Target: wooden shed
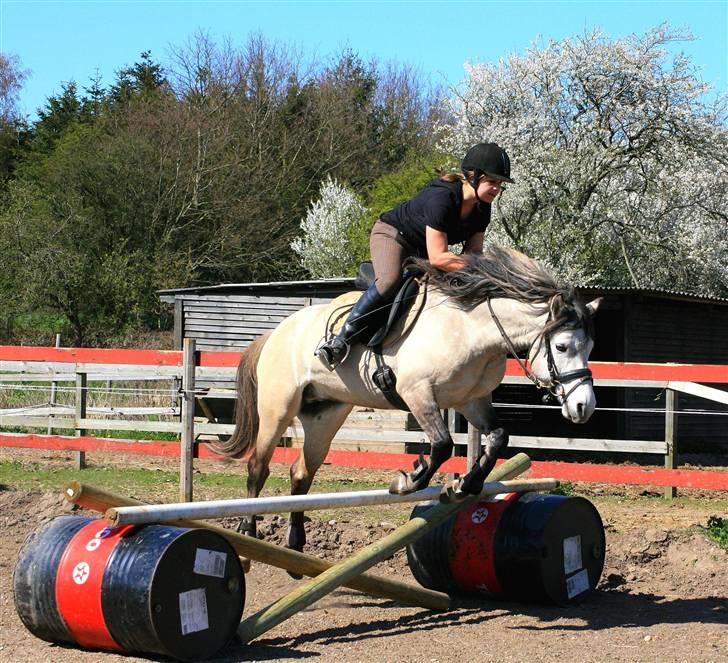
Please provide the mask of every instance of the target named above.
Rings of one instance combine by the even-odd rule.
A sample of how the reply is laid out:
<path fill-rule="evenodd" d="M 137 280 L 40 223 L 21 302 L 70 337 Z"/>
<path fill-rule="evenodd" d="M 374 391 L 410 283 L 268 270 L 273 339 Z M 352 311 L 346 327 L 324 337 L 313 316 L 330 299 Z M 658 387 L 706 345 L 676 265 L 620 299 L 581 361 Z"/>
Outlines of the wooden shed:
<path fill-rule="evenodd" d="M 664 290 L 617 288 L 584 288 L 580 291 L 585 300 L 600 296 L 605 298 L 596 320 L 596 340 L 592 360 L 627 362 L 659 362 L 728 364 L 728 298 L 702 297 Z M 292 312 L 312 304 L 326 302 L 355 287 L 353 278 L 303 281 L 231 284 L 163 291 L 159 293 L 163 300 L 175 306 L 175 347 L 181 348 L 184 337 L 195 338 L 199 349 L 236 352 L 246 348 L 255 337 L 271 329 Z M 665 418 L 659 411 L 664 405 L 664 394 L 655 390 L 600 388 L 597 393 L 599 410 L 585 426 L 574 427 L 553 411 L 540 408 L 540 394 L 531 386 L 504 385 L 494 395 L 500 419 L 512 433 L 524 435 L 544 435 L 580 437 L 611 437 L 617 439 L 663 439 Z M 688 414 L 680 416 L 680 440 L 697 446 L 702 450 L 728 448 L 728 420 L 720 415 Z M 682 396 L 680 409 L 719 411 L 725 408 L 694 397 Z M 625 409 L 640 410 L 628 414 Z"/>

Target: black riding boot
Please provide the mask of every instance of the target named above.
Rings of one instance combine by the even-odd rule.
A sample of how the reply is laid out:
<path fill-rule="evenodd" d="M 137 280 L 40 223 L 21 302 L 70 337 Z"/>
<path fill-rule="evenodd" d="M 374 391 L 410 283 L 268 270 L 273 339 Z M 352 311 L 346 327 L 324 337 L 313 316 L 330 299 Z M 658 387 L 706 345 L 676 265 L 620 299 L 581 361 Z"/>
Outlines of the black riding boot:
<path fill-rule="evenodd" d="M 346 358 L 351 344 L 356 341 L 358 336 L 372 323 L 372 318 L 378 319 L 382 307 L 390 303 L 388 298 L 383 297 L 377 290 L 375 285 L 371 285 L 361 296 L 352 309 L 338 335 L 326 341 L 319 346 L 315 353 L 327 369 L 332 371 Z"/>

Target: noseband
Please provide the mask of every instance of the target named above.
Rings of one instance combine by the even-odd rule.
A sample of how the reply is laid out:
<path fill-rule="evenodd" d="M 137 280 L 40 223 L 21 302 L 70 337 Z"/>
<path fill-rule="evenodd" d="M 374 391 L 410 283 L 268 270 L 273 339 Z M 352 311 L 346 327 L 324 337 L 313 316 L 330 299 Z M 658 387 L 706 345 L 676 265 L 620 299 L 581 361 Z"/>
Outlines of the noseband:
<path fill-rule="evenodd" d="M 544 403 L 556 398 L 561 404 L 565 403 L 572 392 L 582 384 L 589 382 L 593 384 L 593 378 L 591 370 L 587 367 L 563 373 L 559 373 L 551 348 L 550 335 L 545 335 L 547 365 L 549 373 L 549 382 L 545 382 L 538 377 L 518 356 L 516 348 L 493 310 L 490 297 L 487 301 L 491 315 L 509 350 L 520 366 L 527 378 L 531 380 L 536 387 L 547 392 L 544 398 Z M 577 382 L 566 391 L 565 384 L 575 381 Z M 535 341 L 534 340 L 529 349 L 529 357 Z M 547 323 L 551 318 L 550 311 Z"/>

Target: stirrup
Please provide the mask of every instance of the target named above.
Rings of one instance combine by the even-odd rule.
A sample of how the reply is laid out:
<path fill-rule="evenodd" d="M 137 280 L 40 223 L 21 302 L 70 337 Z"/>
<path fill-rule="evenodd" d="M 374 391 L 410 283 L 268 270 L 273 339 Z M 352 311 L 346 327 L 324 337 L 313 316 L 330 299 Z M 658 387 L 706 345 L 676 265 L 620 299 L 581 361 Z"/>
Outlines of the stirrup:
<path fill-rule="evenodd" d="M 315 351 L 315 356 L 317 356 L 325 367 L 330 371 L 334 370 L 348 358 L 351 348 L 349 344 L 343 341 L 339 341 L 343 346 L 343 356 L 339 356 L 339 352 L 330 343 L 335 339 L 331 339 L 321 344 Z"/>

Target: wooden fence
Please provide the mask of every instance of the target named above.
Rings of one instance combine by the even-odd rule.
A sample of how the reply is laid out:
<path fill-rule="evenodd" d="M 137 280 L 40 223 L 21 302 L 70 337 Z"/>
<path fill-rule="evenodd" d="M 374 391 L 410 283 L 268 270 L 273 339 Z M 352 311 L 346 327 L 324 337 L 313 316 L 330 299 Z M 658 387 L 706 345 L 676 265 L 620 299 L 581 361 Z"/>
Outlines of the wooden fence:
<path fill-rule="evenodd" d="M 76 463 L 82 468 L 85 449 L 109 447 L 113 441 L 91 443 L 86 431 L 93 429 L 128 431 L 170 432 L 180 435 L 181 444 L 175 442 L 180 458 L 180 499 L 192 499 L 192 459 L 197 455 L 210 455 L 199 451 L 197 441 L 203 435 L 230 435 L 234 425 L 217 422 L 208 401 L 212 398 L 231 397 L 235 394 L 196 389 L 196 383 L 232 379 L 241 355 L 231 352 L 196 352 L 194 339 L 185 339 L 184 351 L 129 350 L 0 346 L 0 385 L 51 382 L 51 394 L 58 383 L 72 381 L 75 386 L 75 406 L 60 408 L 49 402 L 45 409 L 0 411 L 0 427 L 72 429 L 76 436 Z M 511 436 L 510 447 L 577 451 L 642 453 L 663 455 L 667 469 L 676 469 L 678 441 L 677 437 L 678 395 L 684 393 L 728 405 L 728 393 L 705 384 L 728 384 L 728 365 L 651 364 L 592 362 L 590 366 L 594 374 L 595 386 L 664 389 L 666 393 L 664 440 L 625 440 Z M 113 411 L 88 409 L 89 381 L 150 381 L 167 381 L 179 405 L 170 407 L 130 408 Z M 73 448 L 68 438 L 6 433 L 0 436 L 0 446 L 59 448 L 59 439 L 63 448 Z M 424 433 L 394 428 L 384 417 L 372 432 L 379 444 L 423 442 Z M 470 426 L 467 433 L 452 433 L 455 444 L 467 446 L 466 467 L 470 466 L 480 445 L 479 434 Z M 333 446 L 362 438 L 362 430 L 348 423 L 336 434 Z M 515 360 L 508 360 L 505 383 L 529 384 Z M 131 415 L 169 415 L 170 421 L 132 420 Z M 294 426 L 285 433 L 296 445 L 299 431 Z M 117 448 L 132 448 L 129 442 L 117 441 Z M 205 413 L 207 421 L 195 416 L 196 407 Z M 674 487 L 662 482 L 667 488 L 666 495 L 674 495 Z M 139 442 L 151 449 L 162 449 L 145 442 Z M 728 473 L 725 473 L 725 489 L 728 489 Z M 676 480 L 672 485 L 687 485 Z"/>

